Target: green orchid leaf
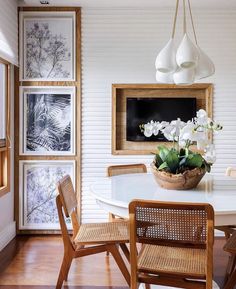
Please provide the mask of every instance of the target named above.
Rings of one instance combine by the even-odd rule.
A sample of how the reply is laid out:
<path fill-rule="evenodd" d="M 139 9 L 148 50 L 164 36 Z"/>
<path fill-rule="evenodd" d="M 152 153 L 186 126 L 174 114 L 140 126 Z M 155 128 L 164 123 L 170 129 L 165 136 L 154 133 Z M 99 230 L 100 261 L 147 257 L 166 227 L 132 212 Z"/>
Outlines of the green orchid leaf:
<path fill-rule="evenodd" d="M 211 165 L 213 165 L 207 162 L 206 161 L 204 158 L 202 166 L 208 173 L 211 171 Z"/>
<path fill-rule="evenodd" d="M 163 162 L 165 162 L 166 158 L 170 151 L 169 149 L 163 146 L 160 146 L 158 147 L 159 151 L 159 155 Z"/>
<path fill-rule="evenodd" d="M 199 154 L 189 154 L 186 160 L 186 166 L 193 167 L 193 168 L 197 167 L 201 167 L 203 163 L 203 159 L 201 155 Z"/>
<path fill-rule="evenodd" d="M 158 168 L 157 170 L 162 170 L 163 169 L 168 168 L 168 166 L 166 162 L 163 162 Z"/>
<path fill-rule="evenodd" d="M 171 172 L 172 173 L 176 173 L 177 168 L 178 170 L 179 164 L 179 159 L 177 151 L 172 149 L 172 151 L 171 149 L 166 157 L 166 162 Z"/>
<path fill-rule="evenodd" d="M 156 167 L 159 167 L 163 162 L 163 161 L 159 155 L 160 154 L 156 154 L 155 157 L 155 161 Z"/>

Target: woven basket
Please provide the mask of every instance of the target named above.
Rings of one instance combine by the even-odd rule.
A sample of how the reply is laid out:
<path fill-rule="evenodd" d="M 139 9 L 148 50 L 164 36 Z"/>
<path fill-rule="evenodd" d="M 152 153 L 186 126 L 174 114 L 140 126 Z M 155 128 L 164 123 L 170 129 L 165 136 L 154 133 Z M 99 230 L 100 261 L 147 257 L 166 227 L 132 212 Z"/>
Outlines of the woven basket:
<path fill-rule="evenodd" d="M 162 187 L 166 189 L 173 190 L 186 190 L 194 188 L 197 186 L 205 174 L 207 172 L 203 169 L 199 168 L 195 168 L 191 170 L 186 171 L 182 174 L 173 174 L 163 171 L 158 171 L 155 166 L 153 162 L 151 165 L 151 169 L 157 183 Z"/>

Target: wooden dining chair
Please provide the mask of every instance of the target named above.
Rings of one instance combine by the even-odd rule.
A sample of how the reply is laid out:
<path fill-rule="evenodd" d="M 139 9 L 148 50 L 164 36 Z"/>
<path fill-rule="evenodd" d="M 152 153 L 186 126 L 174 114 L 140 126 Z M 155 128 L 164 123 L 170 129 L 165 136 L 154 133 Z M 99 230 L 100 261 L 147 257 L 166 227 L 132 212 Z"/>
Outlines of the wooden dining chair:
<path fill-rule="evenodd" d="M 213 261 L 214 220 L 214 212 L 212 206 L 208 204 L 170 203 L 156 201 L 134 200 L 129 204 L 130 232 L 130 249 L 131 279 L 131 289 L 137 289 L 140 283 L 161 285 L 165 286 L 198 289 L 212 289 Z M 137 244 L 142 243 L 141 250 L 137 252 Z"/>
<path fill-rule="evenodd" d="M 236 224 L 234 225 L 227 225 L 219 226 L 215 226 L 215 229 L 219 230 L 223 232 L 224 232 L 226 240 L 228 240 L 232 234 L 236 231 Z M 226 176 L 233 177 L 231 178 L 236 178 L 236 168 L 230 167 L 229 166 L 226 170 Z"/>
<path fill-rule="evenodd" d="M 143 173 L 147 173 L 147 168 L 145 164 L 143 164 L 139 163 L 141 164 L 136 164 L 118 165 L 113 165 L 108 167 L 107 170 L 107 176 L 110 177 L 118 175 L 126 174 Z M 124 219 L 119 216 L 117 216 L 111 213 L 109 213 L 109 221 L 111 222 L 122 219 L 122 220 Z"/>
<path fill-rule="evenodd" d="M 235 287 L 236 283 L 236 231 L 234 231 L 232 235 L 227 241 L 223 248 L 224 250 L 230 254 L 229 260 L 226 271 L 224 286 L 224 289 L 232 289 Z"/>
<path fill-rule="evenodd" d="M 108 167 L 107 170 L 107 174 L 109 177 L 119 175 L 125 174 L 140 173 L 145 173 L 147 172 L 147 168 L 146 168 L 145 164 L 130 164 L 126 165 L 113 165 Z"/>
<path fill-rule="evenodd" d="M 125 279 L 129 286 L 130 282 L 130 275 L 118 249 L 120 246 L 128 260 L 129 258 L 129 251 L 125 244 L 129 242 L 129 229 L 128 222 L 125 221 L 117 223 L 105 223 L 79 224 L 77 212 L 77 201 L 71 178 L 67 175 L 60 180 L 57 184 L 58 196 L 56 197 L 56 201 L 60 224 L 61 228 L 64 247 L 64 255 L 57 282 L 56 289 L 61 289 L 63 282 L 67 280 L 69 270 L 73 259 L 76 258 L 108 251 L 112 254 Z M 67 227 L 67 223 L 64 217 L 71 219 L 73 230 L 73 236 L 70 236 Z"/>

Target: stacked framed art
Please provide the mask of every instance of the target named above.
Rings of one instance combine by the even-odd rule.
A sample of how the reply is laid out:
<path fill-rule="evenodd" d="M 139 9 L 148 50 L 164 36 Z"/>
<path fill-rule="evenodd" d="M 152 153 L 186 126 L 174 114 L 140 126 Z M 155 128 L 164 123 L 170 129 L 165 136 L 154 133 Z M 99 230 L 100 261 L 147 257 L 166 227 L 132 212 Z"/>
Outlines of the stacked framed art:
<path fill-rule="evenodd" d="M 15 182 L 16 194 L 15 203 L 18 233 L 51 233 L 56 232 L 59 228 L 55 201 L 57 181 L 66 174 L 70 175 L 76 189 L 78 201 L 80 197 L 80 127 L 81 85 L 80 66 L 81 58 L 80 54 L 81 40 L 81 17 L 80 8 L 34 8 L 19 8 L 19 36 L 20 58 L 20 69 L 15 69 L 15 78 L 16 82 L 15 89 L 15 126 L 18 130 L 15 138 Z"/>

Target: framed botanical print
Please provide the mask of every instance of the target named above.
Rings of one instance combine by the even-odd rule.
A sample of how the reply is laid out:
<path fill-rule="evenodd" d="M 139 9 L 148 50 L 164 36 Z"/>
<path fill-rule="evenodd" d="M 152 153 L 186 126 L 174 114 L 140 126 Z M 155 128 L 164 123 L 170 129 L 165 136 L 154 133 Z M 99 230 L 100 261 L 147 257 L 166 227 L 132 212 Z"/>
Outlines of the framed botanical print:
<path fill-rule="evenodd" d="M 47 11 L 41 12 L 36 12 L 22 11 L 20 14 L 20 81 L 75 81 L 75 61 L 76 57 L 75 52 L 75 31 L 76 23 L 75 12 L 60 11 L 56 12 L 51 12 Z"/>
<path fill-rule="evenodd" d="M 29 161 L 20 161 L 19 190 L 20 193 L 19 198 L 19 229 L 35 229 L 39 230 L 58 229 L 60 228 L 59 223 L 55 197 L 57 196 L 56 184 L 63 176 L 70 175 L 74 184 L 75 184 L 75 161 L 65 161 L 61 160 L 49 161 L 41 161 L 31 160 Z"/>
<path fill-rule="evenodd" d="M 75 87 L 61 87 L 57 86 L 49 87 L 35 87 L 32 86 L 28 87 L 20 87 L 20 155 L 75 155 L 75 150 Z"/>

